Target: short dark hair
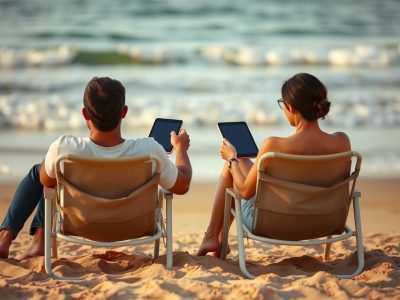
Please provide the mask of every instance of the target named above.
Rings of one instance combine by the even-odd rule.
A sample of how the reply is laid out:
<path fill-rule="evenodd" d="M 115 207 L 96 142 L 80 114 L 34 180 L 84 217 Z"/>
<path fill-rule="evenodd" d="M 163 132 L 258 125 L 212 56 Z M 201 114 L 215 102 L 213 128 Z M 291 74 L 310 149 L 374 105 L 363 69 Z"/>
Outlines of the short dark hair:
<path fill-rule="evenodd" d="M 125 87 L 117 80 L 106 77 L 93 77 L 88 83 L 85 89 L 83 100 L 84 106 L 94 126 L 101 131 L 110 131 L 116 128 L 120 121 L 122 112 L 125 105 Z"/>
<path fill-rule="evenodd" d="M 294 106 L 301 114 L 303 118 L 309 121 L 314 121 L 320 118 L 324 118 L 328 114 L 330 107 L 330 102 L 327 98 L 327 89 L 321 81 L 311 74 L 305 73 L 298 73 L 284 83 L 281 90 L 283 100 Z"/>

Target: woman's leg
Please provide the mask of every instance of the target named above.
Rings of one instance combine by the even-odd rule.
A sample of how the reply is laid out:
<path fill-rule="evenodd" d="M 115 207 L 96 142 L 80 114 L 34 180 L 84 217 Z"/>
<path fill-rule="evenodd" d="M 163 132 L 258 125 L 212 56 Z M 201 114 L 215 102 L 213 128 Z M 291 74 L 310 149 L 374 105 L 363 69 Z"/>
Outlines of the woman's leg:
<path fill-rule="evenodd" d="M 41 200 L 44 204 L 43 195 L 43 187 L 40 182 L 40 164 L 38 164 L 33 166 L 29 172 L 20 183 L 17 188 L 12 201 L 1 226 L 0 227 L 0 257 L 8 257 L 9 249 L 12 239 L 15 239 L 21 229 L 23 228 L 24 224 Z M 37 213 L 33 222 L 34 227 L 39 227 L 43 226 L 43 214 L 38 207 Z M 32 233 L 32 227 L 31 229 L 31 235 Z"/>
<path fill-rule="evenodd" d="M 210 221 L 204 238 L 197 253 L 197 256 L 203 256 L 210 252 L 214 252 L 218 254 L 220 250 L 220 244 L 224 213 L 225 199 L 226 188 L 230 188 L 233 187 L 233 181 L 231 173 L 227 163 L 225 163 L 218 181 L 216 191 L 214 197 L 213 206 Z M 239 159 L 239 165 L 243 173 L 246 174 L 249 172 L 253 163 L 248 159 Z"/>
<path fill-rule="evenodd" d="M 212 211 L 209 224 L 203 240 L 197 253 L 197 256 L 204 256 L 209 252 L 213 252 L 218 251 L 220 247 L 219 236 L 220 232 L 222 228 L 224 209 L 225 195 L 226 188 L 232 187 L 233 185 L 232 177 L 229 169 L 226 163 L 225 163 L 219 178 L 214 198 Z"/>

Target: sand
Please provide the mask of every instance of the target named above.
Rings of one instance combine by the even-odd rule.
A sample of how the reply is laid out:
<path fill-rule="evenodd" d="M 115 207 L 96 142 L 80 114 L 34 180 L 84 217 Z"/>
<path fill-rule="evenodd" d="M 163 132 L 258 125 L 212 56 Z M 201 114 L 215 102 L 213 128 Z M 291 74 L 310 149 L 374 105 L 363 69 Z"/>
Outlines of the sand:
<path fill-rule="evenodd" d="M 29 222 L 13 244 L 8 259 L 0 259 L 0 299 L 42 299 L 46 298 L 63 299 L 87 298 L 100 299 L 131 299 L 135 298 L 156 299 L 322 299 L 343 299 L 354 298 L 363 299 L 400 299 L 400 179 L 364 179 L 359 182 L 358 188 L 362 193 L 361 203 L 366 263 L 364 272 L 353 279 L 337 279 L 333 274 L 350 272 L 356 265 L 356 258 L 352 253 L 355 241 L 334 243 L 330 262 L 322 262 L 323 250 L 322 246 L 304 247 L 274 246 L 251 241 L 245 243 L 249 271 L 259 276 L 254 280 L 245 279 L 239 271 L 237 256 L 237 246 L 233 229 L 230 234 L 230 242 L 232 250 L 225 262 L 212 256 L 194 257 L 207 225 L 211 207 L 214 184 L 194 182 L 189 193 L 183 196 L 174 196 L 174 267 L 170 269 L 165 268 L 165 255 L 155 259 L 151 258 L 152 244 L 144 245 L 131 249 L 124 247 L 111 249 L 82 246 L 61 241 L 59 245 L 60 258 L 53 260 L 54 272 L 66 276 L 79 276 L 83 279 L 79 281 L 62 281 L 50 279 L 44 271 L 43 258 L 40 257 L 19 261 L 14 258 L 29 244 L 30 238 L 27 232 Z M 0 189 L 0 217 L 3 217 L 15 188 L 15 184 L 1 184 Z M 161 255 L 165 248 L 161 244 Z"/>

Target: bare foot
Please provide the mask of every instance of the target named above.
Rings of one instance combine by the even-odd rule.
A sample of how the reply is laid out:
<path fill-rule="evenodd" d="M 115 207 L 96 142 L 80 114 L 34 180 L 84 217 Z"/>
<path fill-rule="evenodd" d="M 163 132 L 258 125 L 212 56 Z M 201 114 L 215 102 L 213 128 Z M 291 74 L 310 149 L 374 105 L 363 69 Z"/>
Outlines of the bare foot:
<path fill-rule="evenodd" d="M 13 239 L 13 235 L 11 231 L 7 229 L 2 229 L 0 232 L 0 258 L 8 258 L 10 245 Z"/>
<path fill-rule="evenodd" d="M 216 257 L 220 258 L 221 254 L 221 248 L 222 242 L 221 244 L 222 236 L 222 232 L 220 232 L 218 236 L 219 247 L 218 250 L 213 252 L 213 256 Z M 229 243 L 227 243 L 227 250 L 226 254 L 229 254 L 231 250 Z"/>
<path fill-rule="evenodd" d="M 19 256 L 18 258 L 19 260 L 23 260 L 29 258 L 39 256 L 44 256 L 44 228 L 37 228 L 33 236 L 32 241 L 30 245 L 26 250 L 23 255 Z"/>
<path fill-rule="evenodd" d="M 220 245 L 218 238 L 213 236 L 208 233 L 207 232 L 204 238 L 196 255 L 197 256 L 205 256 L 208 252 L 212 252 L 219 251 Z"/>
<path fill-rule="evenodd" d="M 221 245 L 219 245 L 219 249 L 218 250 L 213 252 L 213 256 L 216 257 L 220 258 L 221 254 Z M 225 254 L 229 254 L 231 251 L 231 249 L 229 243 L 227 245 L 227 253 Z"/>

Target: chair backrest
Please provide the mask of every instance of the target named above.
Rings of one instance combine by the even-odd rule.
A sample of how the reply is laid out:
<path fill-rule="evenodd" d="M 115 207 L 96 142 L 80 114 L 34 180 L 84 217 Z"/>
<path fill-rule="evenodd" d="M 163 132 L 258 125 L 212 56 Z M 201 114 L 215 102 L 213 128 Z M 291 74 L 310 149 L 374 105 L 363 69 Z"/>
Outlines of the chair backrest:
<path fill-rule="evenodd" d="M 259 159 L 257 186 L 253 224 L 252 230 L 255 234 L 283 240 L 298 240 L 309 239 L 342 233 L 344 228 L 351 201 L 351 197 L 360 168 L 361 162 L 361 156 L 356 151 L 347 152 L 329 155 L 296 155 L 277 153 L 266 153 Z"/>
<path fill-rule="evenodd" d="M 108 159 L 83 157 L 72 155 L 67 155 L 58 158 L 56 165 L 57 189 L 58 197 L 57 202 L 62 214 L 62 220 L 61 231 L 65 234 L 74 235 L 98 241 L 109 242 L 130 239 L 148 235 L 153 235 L 156 229 L 156 213 L 160 162 L 157 157 L 147 156 Z"/>

